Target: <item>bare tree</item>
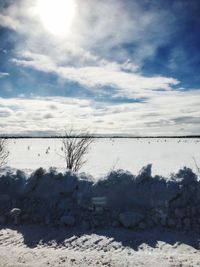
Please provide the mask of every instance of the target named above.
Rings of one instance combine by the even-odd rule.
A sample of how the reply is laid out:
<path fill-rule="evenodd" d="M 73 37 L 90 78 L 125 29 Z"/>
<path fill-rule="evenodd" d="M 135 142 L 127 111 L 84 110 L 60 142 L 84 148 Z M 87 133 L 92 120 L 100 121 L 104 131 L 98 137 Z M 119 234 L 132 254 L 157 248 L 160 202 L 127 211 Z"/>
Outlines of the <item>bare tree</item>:
<path fill-rule="evenodd" d="M 3 138 L 0 138 L 0 168 L 2 168 L 7 162 L 8 157 L 9 153 L 6 146 L 7 146 L 7 140 Z"/>
<path fill-rule="evenodd" d="M 93 143 L 94 139 L 95 138 L 91 136 L 88 131 L 82 131 L 78 133 L 73 130 L 73 128 L 72 127 L 69 131 L 65 131 L 65 133 L 64 137 L 62 141 L 63 145 L 64 158 L 65 158 L 67 170 L 68 169 L 76 172 L 80 170 L 80 169 L 87 161 L 88 160 L 84 159 L 86 154 L 88 153 L 90 145 Z"/>

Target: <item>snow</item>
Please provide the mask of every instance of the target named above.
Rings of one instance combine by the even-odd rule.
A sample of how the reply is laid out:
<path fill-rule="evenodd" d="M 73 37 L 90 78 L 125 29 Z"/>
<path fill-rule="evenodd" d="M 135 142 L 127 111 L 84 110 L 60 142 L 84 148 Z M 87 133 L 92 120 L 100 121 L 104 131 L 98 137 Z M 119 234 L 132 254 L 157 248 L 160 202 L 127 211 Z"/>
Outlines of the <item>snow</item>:
<path fill-rule="evenodd" d="M 200 139 L 96 139 L 88 155 L 88 162 L 81 170 L 93 175 L 95 179 L 84 173 L 74 173 L 64 170 L 65 163 L 62 157 L 61 140 L 57 139 L 10 139 L 8 146 L 10 152 L 9 163 L 11 169 L 0 176 L 0 266 L 12 267 L 33 266 L 43 267 L 72 266 L 103 266 L 112 267 L 146 266 L 151 267 L 200 266 L 200 200 L 200 182 L 195 174 L 196 168 L 193 158 L 200 164 Z M 91 206 L 92 199 L 104 200 L 104 207 L 100 212 Z M 42 168 L 57 167 L 58 171 L 51 169 L 46 171 Z M 17 221 L 11 214 L 18 211 Z M 26 174 L 21 170 L 29 170 Z M 13 172 L 12 168 L 20 169 Z M 176 174 L 169 175 L 172 171 Z M 191 168 L 182 168 L 186 166 Z"/>
<path fill-rule="evenodd" d="M 87 156 L 88 161 L 80 171 L 86 172 L 92 175 L 97 179 L 105 175 L 110 171 L 114 169 L 122 169 L 127 170 L 133 173 L 138 173 L 140 169 L 150 163 L 153 165 L 152 172 L 153 175 L 157 174 L 165 176 L 169 176 L 169 173 L 176 172 L 181 168 L 185 166 L 189 167 L 196 172 L 196 167 L 193 158 L 200 164 L 200 138 L 182 139 L 169 139 L 157 138 L 153 139 L 145 138 L 138 139 L 132 138 L 118 139 L 106 138 L 104 139 L 95 139 Z M 8 145 L 10 155 L 8 165 L 11 167 L 19 169 L 29 169 L 32 171 L 40 167 L 48 168 L 51 167 L 56 167 L 60 169 L 65 169 L 65 163 L 61 149 L 62 145 L 62 139 L 10 139 Z"/>
<path fill-rule="evenodd" d="M 109 267 L 138 267 L 142 266 L 147 267 L 196 267 L 200 266 L 200 257 L 199 248 L 194 245 L 198 237 L 194 233 L 189 236 L 183 233 L 178 233 L 174 231 L 168 231 L 166 232 L 157 230 L 149 232 L 145 231 L 139 232 L 134 232 L 129 230 L 125 231 L 113 230 L 108 229 L 91 233 L 82 233 L 71 229 L 63 228 L 58 229 L 38 226 L 23 226 L 12 229 L 6 228 L 0 230 L 0 266 L 13 267 L 48 267 L 84 267 L 88 266 L 95 267 L 100 267 L 104 266 Z"/>

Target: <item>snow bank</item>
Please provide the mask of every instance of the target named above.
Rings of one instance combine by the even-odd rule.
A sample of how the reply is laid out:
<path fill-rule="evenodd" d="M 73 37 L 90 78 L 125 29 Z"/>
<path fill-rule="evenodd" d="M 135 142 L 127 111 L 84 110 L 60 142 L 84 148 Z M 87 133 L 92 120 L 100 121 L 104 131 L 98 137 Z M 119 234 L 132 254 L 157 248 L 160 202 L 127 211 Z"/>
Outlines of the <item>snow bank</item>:
<path fill-rule="evenodd" d="M 86 174 L 79 174 L 70 172 L 60 173 L 53 169 L 46 171 L 40 167 L 29 176 L 20 170 L 5 173 L 0 176 L 0 224 L 25 222 L 58 226 L 60 225 L 73 226 L 81 226 L 88 229 L 96 227 L 107 226 L 143 229 L 160 225 L 164 227 L 169 227 L 181 229 L 199 228 L 200 224 L 200 183 L 191 169 L 185 167 L 174 174 L 167 178 L 156 176 L 152 177 L 151 170 L 151 164 L 142 168 L 137 176 L 125 171 L 121 170 L 111 172 L 103 179 L 96 182 Z M 15 215 L 15 220 L 13 220 L 13 210 L 18 211 Z"/>

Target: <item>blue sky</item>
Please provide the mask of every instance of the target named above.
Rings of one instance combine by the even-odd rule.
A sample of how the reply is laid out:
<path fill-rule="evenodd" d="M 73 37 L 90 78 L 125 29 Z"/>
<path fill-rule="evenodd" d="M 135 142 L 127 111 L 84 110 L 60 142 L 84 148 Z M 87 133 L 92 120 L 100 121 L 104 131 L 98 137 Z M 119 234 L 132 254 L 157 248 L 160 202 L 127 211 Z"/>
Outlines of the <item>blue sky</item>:
<path fill-rule="evenodd" d="M 200 35 L 200 1 L 194 0 L 101 0 L 21 0 L 17 1 L 9 0 L 0 0 L 0 130 L 2 134 L 60 134 L 69 125 L 73 124 L 76 129 L 85 127 L 90 128 L 92 132 L 104 134 L 162 135 L 183 135 L 200 133 Z"/>

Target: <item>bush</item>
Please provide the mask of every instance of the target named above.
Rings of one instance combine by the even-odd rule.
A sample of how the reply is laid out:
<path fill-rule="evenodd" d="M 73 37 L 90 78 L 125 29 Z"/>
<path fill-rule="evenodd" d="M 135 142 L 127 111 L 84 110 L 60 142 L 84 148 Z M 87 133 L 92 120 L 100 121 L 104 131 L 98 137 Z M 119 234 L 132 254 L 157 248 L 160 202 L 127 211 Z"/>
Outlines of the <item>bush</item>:
<path fill-rule="evenodd" d="M 87 160 L 84 160 L 85 155 L 89 152 L 89 147 L 94 140 L 95 139 L 91 136 L 90 136 L 88 132 L 80 132 L 78 133 L 71 129 L 68 131 L 66 131 L 62 142 L 63 144 L 63 148 L 64 158 L 66 162 L 66 166 L 68 170 L 71 170 L 75 172 L 79 171 L 81 167 L 85 164 Z"/>
<path fill-rule="evenodd" d="M 3 138 L 0 138 L 0 168 L 2 168 L 7 162 L 8 157 L 9 153 L 6 146 L 7 146 L 7 140 Z"/>

